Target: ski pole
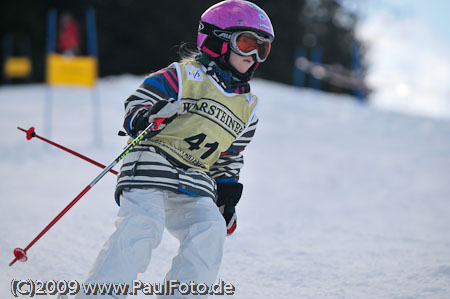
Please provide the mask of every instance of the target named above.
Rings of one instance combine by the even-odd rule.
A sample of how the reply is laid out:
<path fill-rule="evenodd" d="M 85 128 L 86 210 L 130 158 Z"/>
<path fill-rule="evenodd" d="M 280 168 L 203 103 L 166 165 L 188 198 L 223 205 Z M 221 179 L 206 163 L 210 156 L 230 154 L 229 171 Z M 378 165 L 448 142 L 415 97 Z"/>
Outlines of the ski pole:
<path fill-rule="evenodd" d="M 31 127 L 27 130 L 26 130 L 22 128 L 18 127 L 16 128 L 26 133 L 26 140 L 30 140 L 34 137 L 35 137 L 44 141 L 54 146 L 74 155 L 99 167 L 104 169 L 106 166 L 91 159 L 66 147 L 63 146 L 43 137 L 38 135 L 35 131 L 35 127 Z M 108 171 L 116 175 L 118 174 L 118 172 L 112 169 Z"/>
<path fill-rule="evenodd" d="M 21 248 L 15 248 L 13 252 L 15 257 L 13 261 L 8 265 L 11 266 L 18 260 L 22 262 L 26 262 L 28 258 L 27 255 L 27 251 L 57 222 L 96 184 L 100 179 L 118 163 L 138 144 L 145 138 L 149 136 L 153 129 L 157 129 L 161 123 L 166 119 L 164 118 L 156 119 L 145 129 L 129 144 L 125 148 L 115 159 L 113 162 L 103 169 L 101 173 L 73 199 L 43 230 L 23 249 Z"/>

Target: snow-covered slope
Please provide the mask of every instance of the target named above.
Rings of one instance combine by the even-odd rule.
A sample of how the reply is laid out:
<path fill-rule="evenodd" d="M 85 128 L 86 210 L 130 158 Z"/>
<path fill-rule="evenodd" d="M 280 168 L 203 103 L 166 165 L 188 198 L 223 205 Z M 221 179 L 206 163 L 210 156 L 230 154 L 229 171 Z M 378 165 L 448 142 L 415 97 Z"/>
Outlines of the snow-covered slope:
<path fill-rule="evenodd" d="M 254 141 L 245 152 L 246 165 L 242 173 L 244 195 L 238 207 L 238 228 L 235 234 L 227 238 L 224 260 L 218 277 L 236 286 L 235 298 L 449 298 L 450 282 L 450 121 L 410 116 L 379 110 L 356 103 L 351 98 L 298 89 L 262 80 L 253 80 L 253 90 L 261 99 L 259 110 L 260 124 Z M 27 141 L 23 132 L 17 131 L 16 126 L 27 128 L 34 125 L 38 134 L 44 135 L 44 99 L 47 91 L 43 85 L 0 87 L 2 141 L 0 147 L 0 232 L 0 298 L 10 298 L 11 279 L 70 280 L 83 280 L 102 245 L 114 228 L 113 222 L 118 209 L 113 200 L 115 176 L 108 174 L 34 246 L 28 251 L 29 261 L 8 267 L 14 247 L 24 247 L 99 173 L 99 169 L 60 150 L 47 146 L 37 139 Z M 62 87 L 53 89 L 52 139 L 106 164 L 110 163 L 121 150 L 127 139 L 116 135 L 122 124 L 123 101 L 140 83 L 141 77 L 119 76 L 100 80 L 102 146 L 94 146 L 93 110 L 89 91 Z M 138 278 L 146 282 L 161 282 L 177 250 L 177 241 L 166 232 L 162 244 L 155 250 L 149 270 Z M 142 294 L 133 298 L 146 298 Z"/>

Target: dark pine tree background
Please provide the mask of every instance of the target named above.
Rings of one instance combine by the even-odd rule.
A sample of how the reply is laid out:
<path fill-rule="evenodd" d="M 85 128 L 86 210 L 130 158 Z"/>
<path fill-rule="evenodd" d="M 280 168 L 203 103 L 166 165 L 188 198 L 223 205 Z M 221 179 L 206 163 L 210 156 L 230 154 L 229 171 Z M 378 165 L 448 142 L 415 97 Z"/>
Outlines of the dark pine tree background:
<path fill-rule="evenodd" d="M 2 1 L 0 13 L 0 35 L 3 39 L 8 33 L 14 37 L 14 51 L 16 55 L 30 55 L 33 63 L 33 73 L 28 82 L 42 82 L 45 77 L 45 69 L 47 14 L 51 8 L 57 9 L 59 16 L 64 11 L 70 11 L 79 23 L 82 35 L 81 53 L 86 55 L 86 38 L 85 13 L 87 8 L 92 7 L 96 10 L 99 62 L 99 73 L 101 77 L 126 73 L 143 75 L 161 68 L 178 59 L 179 46 L 184 42 L 195 48 L 198 22 L 201 15 L 208 7 L 220 1 L 193 0 L 189 1 L 171 0 L 159 1 L 137 0 L 85 0 L 69 1 L 47 0 L 36 1 L 31 0 Z M 319 46 L 323 49 L 322 63 L 327 64 L 337 64 L 349 70 L 352 68 L 352 46 L 356 42 L 355 29 L 357 18 L 343 7 L 338 0 L 255 0 L 254 2 L 267 12 L 274 26 L 276 38 L 269 58 L 254 76 L 293 85 L 293 77 L 296 49 L 300 47 L 307 48 Z M 323 82 L 320 88 L 327 91 L 352 93 L 352 91 Z M 4 46 L 1 50 L 2 66 L 5 59 Z M 363 73 L 365 67 L 363 56 Z"/>

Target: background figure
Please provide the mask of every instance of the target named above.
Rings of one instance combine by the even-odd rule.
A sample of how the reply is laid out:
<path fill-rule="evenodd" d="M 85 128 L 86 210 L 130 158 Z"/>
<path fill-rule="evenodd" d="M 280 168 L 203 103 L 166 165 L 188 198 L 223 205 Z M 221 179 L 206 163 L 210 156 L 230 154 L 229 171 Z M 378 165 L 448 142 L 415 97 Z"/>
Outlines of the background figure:
<path fill-rule="evenodd" d="M 60 31 L 58 37 L 58 50 L 64 55 L 70 56 L 74 56 L 79 54 L 79 44 L 80 42 L 79 27 L 77 22 L 71 14 L 67 12 L 64 12 L 61 17 Z"/>

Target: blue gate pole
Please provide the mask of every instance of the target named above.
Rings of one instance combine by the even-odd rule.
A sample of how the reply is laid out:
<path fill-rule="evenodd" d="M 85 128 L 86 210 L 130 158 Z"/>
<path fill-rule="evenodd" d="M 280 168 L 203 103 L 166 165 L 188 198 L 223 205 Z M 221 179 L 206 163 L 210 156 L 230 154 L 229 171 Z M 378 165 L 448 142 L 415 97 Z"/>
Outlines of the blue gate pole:
<path fill-rule="evenodd" d="M 102 142 L 102 133 L 101 135 L 102 128 L 100 96 L 99 90 L 97 84 L 91 89 L 91 94 L 93 109 L 93 123 L 94 145 L 101 146 Z M 86 10 L 87 39 L 87 43 L 88 55 L 94 57 L 98 63 L 97 37 L 96 30 L 96 24 L 95 9 L 91 7 Z"/>
<path fill-rule="evenodd" d="M 57 23 L 57 13 L 56 9 L 51 9 L 48 14 L 47 33 L 47 55 L 51 53 L 55 52 L 56 35 Z"/>
<path fill-rule="evenodd" d="M 354 42 L 352 46 L 352 66 L 354 74 L 356 74 L 357 79 L 362 80 L 361 62 L 360 61 L 361 57 L 360 52 L 360 45 L 358 42 Z M 364 102 L 365 99 L 361 84 L 362 83 L 358 83 L 358 85 L 354 87 L 354 94 L 360 102 Z"/>
<path fill-rule="evenodd" d="M 311 61 L 314 63 L 321 64 L 322 62 L 322 56 L 323 52 L 321 47 L 315 47 L 311 49 Z M 311 75 L 310 76 L 310 85 L 312 88 L 320 90 L 321 83 L 320 80 Z"/>
<path fill-rule="evenodd" d="M 295 54 L 294 65 L 294 69 L 293 80 L 294 86 L 304 87 L 305 85 L 305 72 L 300 68 L 301 58 L 306 58 L 306 53 L 305 48 L 299 46 L 296 50 Z"/>
<path fill-rule="evenodd" d="M 95 9 L 91 7 L 89 8 L 88 8 L 86 12 L 87 32 L 88 46 L 88 55 L 97 57 L 98 56 L 97 43 L 96 22 Z"/>
<path fill-rule="evenodd" d="M 50 54 L 55 52 L 56 33 L 57 25 L 57 14 L 56 9 L 51 9 L 48 14 L 47 23 L 47 39 L 46 64 L 45 62 L 46 68 L 46 72 L 49 73 L 48 67 L 48 63 L 47 59 Z M 51 130 L 52 122 L 52 104 L 53 92 L 48 81 L 47 83 L 45 100 L 44 117 L 44 129 L 45 135 L 51 138 L 52 128 Z"/>

